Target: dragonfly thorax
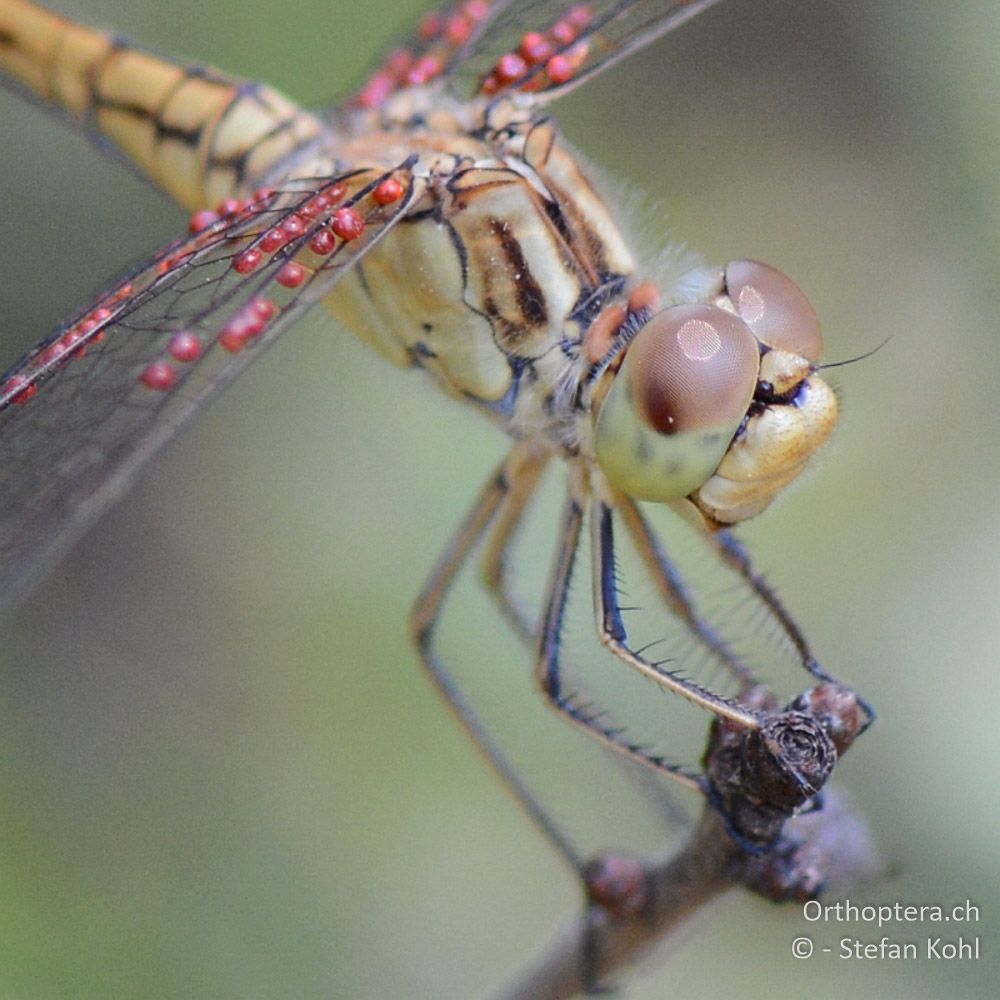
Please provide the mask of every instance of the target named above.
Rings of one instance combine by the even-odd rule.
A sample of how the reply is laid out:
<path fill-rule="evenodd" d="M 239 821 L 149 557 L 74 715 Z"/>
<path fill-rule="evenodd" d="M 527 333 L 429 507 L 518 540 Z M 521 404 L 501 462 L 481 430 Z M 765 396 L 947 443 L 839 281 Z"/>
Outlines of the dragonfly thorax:
<path fill-rule="evenodd" d="M 486 128 L 482 138 L 422 131 L 405 142 L 422 153 L 415 172 L 421 188 L 406 216 L 353 269 L 327 301 L 328 308 L 357 336 L 395 364 L 423 368 L 447 393 L 481 405 L 515 437 L 542 437 L 553 449 L 572 447 L 575 389 L 587 368 L 581 346 L 588 328 L 607 303 L 623 295 L 636 265 L 613 218 L 571 152 L 559 143 L 550 121 L 515 120 L 507 116 L 501 129 Z M 363 143 L 375 157 L 385 148 L 389 161 L 401 139 L 392 131 L 352 143 L 353 155 Z"/>

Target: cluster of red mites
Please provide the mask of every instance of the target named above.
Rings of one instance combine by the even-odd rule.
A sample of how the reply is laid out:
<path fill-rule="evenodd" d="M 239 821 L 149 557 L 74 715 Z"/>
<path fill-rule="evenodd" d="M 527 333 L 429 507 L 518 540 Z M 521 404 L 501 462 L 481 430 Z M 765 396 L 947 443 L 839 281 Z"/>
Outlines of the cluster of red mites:
<path fill-rule="evenodd" d="M 307 248 L 316 256 L 326 256 L 333 252 L 337 239 L 347 242 L 357 239 L 364 233 L 365 219 L 353 206 L 335 207 L 345 193 L 345 185 L 338 183 L 315 195 L 279 223 L 258 236 L 252 245 L 234 256 L 232 263 L 233 270 L 240 274 L 250 274 L 258 268 L 268 255 L 274 254 L 286 244 L 303 236 L 310 221 L 329 216 L 328 227 L 319 228 L 310 238 Z M 376 204 L 384 206 L 399 200 L 403 196 L 404 188 L 397 179 L 390 177 L 383 180 L 372 189 L 371 196 Z M 289 260 L 279 271 L 276 280 L 285 287 L 296 287 L 305 279 L 306 271 L 303 266 Z"/>
<path fill-rule="evenodd" d="M 100 304 L 34 356 L 25 366 L 26 370 L 12 376 L 0 389 L 0 397 L 4 397 L 5 402 L 23 406 L 36 395 L 39 387 L 39 378 L 54 367 L 84 356 L 88 345 L 100 343 L 105 335 L 103 328 L 115 313 L 114 307 L 132 295 L 133 289 L 131 284 L 124 284 L 104 298 Z"/>
<path fill-rule="evenodd" d="M 491 95 L 504 88 L 514 86 L 525 92 L 540 90 L 548 86 L 566 83 L 574 76 L 586 60 L 589 48 L 585 42 L 573 44 L 590 24 L 593 14 L 585 4 L 573 7 L 544 33 L 534 31 L 525 33 L 516 51 L 506 53 L 497 60 L 492 71 L 482 80 L 480 93 Z"/>
<path fill-rule="evenodd" d="M 304 235 L 310 222 L 328 216 L 328 224 L 314 232 L 307 245 L 312 254 L 322 258 L 334 252 L 338 239 L 346 243 L 361 237 L 365 228 L 365 218 L 352 206 L 335 207 L 343 198 L 347 188 L 337 182 L 320 191 L 276 225 L 257 235 L 253 245 L 233 256 L 231 268 L 241 276 L 255 272 L 267 255 L 272 255 L 288 243 Z M 115 307 L 133 296 L 133 284 L 125 283 L 103 299 L 100 304 L 27 362 L 22 371 L 10 377 L 0 388 L 3 404 L 24 405 L 37 394 L 40 382 L 54 367 L 84 356 L 87 345 L 99 343 L 106 337 L 104 328 L 117 312 Z M 260 189 L 247 199 L 227 199 L 214 208 L 193 213 L 188 225 L 193 237 L 156 263 L 155 276 L 167 274 L 195 253 L 217 241 L 219 223 L 230 225 L 241 218 L 251 218 L 274 196 L 272 189 Z M 259 294 L 243 306 L 221 329 L 216 340 L 224 350 L 235 353 L 259 336 L 277 311 L 277 305 Z M 185 330 L 175 333 L 167 345 L 166 355 L 143 368 L 138 380 L 147 387 L 164 392 L 172 387 L 178 375 L 173 362 L 190 363 L 199 357 L 202 346 L 198 334 Z M 376 205 L 387 206 L 403 198 L 404 186 L 394 177 L 385 177 L 369 192 Z M 294 260 L 287 260 L 276 273 L 275 281 L 284 288 L 295 289 L 306 281 L 310 269 Z"/>
<path fill-rule="evenodd" d="M 366 109 L 378 108 L 393 94 L 402 89 L 426 84 L 440 76 L 457 50 L 470 39 L 475 27 L 487 17 L 490 11 L 489 0 L 464 0 L 449 14 L 429 13 L 420 23 L 416 34 L 427 49 L 418 55 L 404 49 L 395 50 L 362 87 L 355 100 L 357 105 Z M 525 33 L 516 51 L 502 55 L 480 85 L 480 93 L 489 96 L 511 85 L 528 92 L 568 82 L 582 66 L 588 54 L 587 43 L 573 44 L 592 21 L 592 12 L 587 5 L 576 5 L 544 32 L 533 31 Z"/>
<path fill-rule="evenodd" d="M 260 210 L 272 198 L 274 191 L 269 188 L 259 188 L 249 198 L 241 199 L 229 198 L 222 201 L 213 209 L 204 209 L 197 211 L 189 218 L 188 231 L 195 239 L 186 241 L 172 254 L 168 254 L 157 263 L 156 270 L 157 275 L 163 275 L 168 273 L 197 251 L 212 242 L 219 228 L 218 223 L 225 222 L 227 226 L 242 218 L 248 218 Z"/>
<path fill-rule="evenodd" d="M 487 17 L 490 11 L 489 0 L 462 0 L 450 14 L 430 13 L 421 20 L 416 35 L 427 49 L 418 55 L 402 48 L 390 54 L 383 65 L 371 76 L 356 96 L 355 101 L 359 107 L 367 109 L 378 108 L 393 94 L 399 90 L 428 83 L 441 75 L 452 56 L 471 36 L 475 27 Z"/>
<path fill-rule="evenodd" d="M 362 236 L 366 222 L 358 210 L 348 205 L 337 206 L 347 191 L 342 183 L 334 183 L 314 195 L 275 225 L 256 235 L 253 244 L 235 255 L 231 263 L 232 270 L 241 275 L 249 275 L 258 269 L 264 261 L 289 243 L 302 237 L 311 223 L 327 217 L 329 223 L 314 231 L 307 244 L 308 250 L 319 258 L 331 255 L 339 240 L 349 242 Z M 259 336 L 279 308 L 265 296 L 257 295 L 237 311 L 220 330 L 216 341 L 226 352 L 237 353 Z M 192 219 L 211 226 L 221 219 L 232 219 L 270 198 L 273 191 L 259 192 L 246 202 L 226 201 L 213 212 L 197 213 Z M 146 366 L 139 379 L 149 388 L 165 391 L 172 387 L 176 378 L 175 366 L 166 358 L 162 358 Z M 182 363 L 193 361 L 199 356 L 201 347 L 198 336 L 188 330 L 174 335 L 166 349 L 171 358 Z M 307 280 L 310 268 L 292 259 L 283 262 L 273 279 L 284 288 L 295 289 Z M 395 177 L 386 177 L 372 189 L 371 196 L 375 203 L 384 206 L 399 200 L 404 194 L 404 187 Z"/>
<path fill-rule="evenodd" d="M 248 212 L 251 208 L 258 209 L 272 197 L 274 189 L 266 188 L 260 188 L 250 197 L 246 199 L 228 198 L 219 203 L 215 209 L 204 209 L 194 212 L 190 218 L 188 229 L 192 235 L 202 232 L 222 220 L 232 221 L 239 216 Z"/>
<path fill-rule="evenodd" d="M 222 348 L 234 354 L 241 350 L 264 330 L 268 321 L 275 315 L 276 308 L 272 302 L 262 296 L 257 296 L 244 305 L 226 324 L 219 333 L 217 340 Z M 146 387 L 160 391 L 168 391 L 173 385 L 178 374 L 174 366 L 168 359 L 160 359 L 148 365 L 141 374 L 140 380 Z M 197 359 L 201 352 L 201 343 L 197 334 L 185 329 L 174 334 L 167 347 L 168 354 L 177 362 L 189 363 Z"/>

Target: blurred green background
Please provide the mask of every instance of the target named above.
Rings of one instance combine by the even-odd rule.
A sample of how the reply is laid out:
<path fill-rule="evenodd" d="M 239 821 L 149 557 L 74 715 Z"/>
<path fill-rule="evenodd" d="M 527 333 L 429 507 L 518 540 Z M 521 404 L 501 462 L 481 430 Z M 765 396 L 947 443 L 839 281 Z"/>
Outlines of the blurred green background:
<path fill-rule="evenodd" d="M 419 377 L 390 370 L 338 332 L 310 321 L 287 336 L 159 460 L 128 500 L 101 522 L 47 584 L 4 625 L 0 649 L 0 1000 L 67 998 L 460 998 L 483 995 L 529 958 L 578 904 L 574 883 L 468 749 L 419 673 L 403 629 L 408 604 L 467 501 L 505 446 L 497 433 L 470 413 L 440 400 Z M 998 234 L 1000 230 L 1000 8 L 991 0 L 808 3 L 732 0 L 562 102 L 557 113 L 566 133 L 607 174 L 648 195 L 642 221 L 648 248 L 681 238 L 716 262 L 751 255 L 791 272 L 824 318 L 830 360 L 851 358 L 892 337 L 874 357 L 837 371 L 844 423 L 810 481 L 743 533 L 829 665 L 877 704 L 881 719 L 838 770 L 900 874 L 850 894 L 855 901 L 953 904 L 970 898 L 982 911 L 978 925 L 810 926 L 800 914 L 733 893 L 701 913 L 634 980 L 627 997 L 995 996 L 999 929 L 996 651 L 1000 634 Z M 2 93 L 2 337 L 9 362 L 120 270 L 180 230 L 184 215 L 38 111 Z M 138 4 L 105 0 L 65 0 L 66 14 L 123 32 L 154 48 L 269 80 L 312 106 L 328 103 L 363 75 L 378 49 L 426 5 L 395 0 Z M 561 726 L 531 705 L 528 657 L 465 597 L 450 648 L 493 682 L 511 685 L 510 725 Z M 982 938 L 979 962 L 793 960 L 789 946 L 800 933 L 831 947 L 844 935 L 913 941 L 961 932 Z M 565 793 L 601 805 L 607 791 L 575 763 L 578 737 L 542 733 L 537 779 L 552 762 L 588 784 Z"/>

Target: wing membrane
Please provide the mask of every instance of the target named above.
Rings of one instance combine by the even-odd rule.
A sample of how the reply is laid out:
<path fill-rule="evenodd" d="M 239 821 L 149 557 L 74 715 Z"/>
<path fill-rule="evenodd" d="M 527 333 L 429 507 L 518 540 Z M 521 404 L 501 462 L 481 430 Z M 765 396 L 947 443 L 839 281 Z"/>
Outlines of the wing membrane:
<path fill-rule="evenodd" d="M 397 92 L 416 86 L 443 84 L 460 100 L 519 92 L 540 104 L 558 97 L 714 4 L 718 0 L 597 0 L 591 3 L 574 3 L 563 0 L 462 0 L 451 6 L 424 16 L 414 31 L 386 56 L 385 60 L 348 104 L 375 109 Z"/>
<path fill-rule="evenodd" d="M 395 92 L 447 79 L 462 64 L 467 54 L 488 30 L 499 13 L 512 4 L 510 0 L 459 0 L 453 4 L 429 12 L 421 17 L 415 28 L 390 49 L 378 67 L 359 90 L 347 103 L 348 107 L 376 108 Z"/>
<path fill-rule="evenodd" d="M 540 104 L 557 98 L 715 4 L 718 0 L 596 0 L 590 3 L 572 3 L 565 0 L 518 0 L 497 10 L 488 30 L 479 34 L 464 46 L 454 64 L 447 88 L 458 97 L 468 99 L 476 93 L 495 94 L 522 92 Z M 501 61 L 513 55 L 524 63 L 524 73 L 518 74 L 516 61 L 504 73 Z M 561 60 L 558 73 L 552 60 Z"/>
<path fill-rule="evenodd" d="M 227 385 L 307 308 L 317 302 L 405 211 L 414 194 L 410 160 L 388 174 L 368 170 L 331 178 L 300 178 L 259 196 L 161 252 L 25 356 L 0 382 L 0 603 L 5 606 L 25 590 L 105 508 L 123 494 L 144 463 L 164 445 L 205 401 Z"/>

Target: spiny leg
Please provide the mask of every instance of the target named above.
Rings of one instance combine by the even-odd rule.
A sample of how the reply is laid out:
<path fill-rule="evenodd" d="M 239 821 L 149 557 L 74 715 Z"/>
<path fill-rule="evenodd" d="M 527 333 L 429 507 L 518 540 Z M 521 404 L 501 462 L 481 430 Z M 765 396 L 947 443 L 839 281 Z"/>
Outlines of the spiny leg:
<path fill-rule="evenodd" d="M 679 571 L 664 550 L 656 534 L 635 501 L 630 498 L 621 497 L 616 508 L 648 572 L 666 605 L 688 630 L 714 654 L 740 683 L 743 691 L 759 683 L 750 669 L 698 612 Z"/>
<path fill-rule="evenodd" d="M 565 686 L 560 646 L 573 567 L 581 536 L 587 490 L 578 483 L 570 487 L 565 504 L 554 569 L 548 592 L 539 638 L 535 675 L 542 693 L 554 708 L 603 744 L 638 762 L 667 774 L 690 787 L 702 790 L 700 776 L 670 763 L 642 746 L 625 739 L 621 729 L 604 721 L 604 713 L 578 701 L 577 694 Z M 624 662 L 659 684 L 684 695 L 719 715 L 733 718 L 747 726 L 756 726 L 755 718 L 739 706 L 718 697 L 649 663 L 627 648 L 615 594 L 613 558 L 610 535 L 610 509 L 598 502 L 594 515 L 603 523 L 602 509 L 607 512 L 607 531 L 601 524 L 595 529 L 594 570 L 595 609 L 601 640 Z"/>
<path fill-rule="evenodd" d="M 598 496 L 593 498 L 591 513 L 593 588 L 598 631 L 602 642 L 624 663 L 651 680 L 714 714 L 717 718 L 745 729 L 759 729 L 760 720 L 753 710 L 734 700 L 717 695 L 691 680 L 648 661 L 629 646 L 618 598 L 615 569 L 614 509 L 609 501 Z M 657 757 L 647 761 L 675 777 L 687 776 L 692 784 L 713 802 L 713 788 L 707 775 L 684 772 L 679 774 L 676 765 L 663 764 Z M 675 594 L 671 586 L 668 593 Z"/>
<path fill-rule="evenodd" d="M 578 873 L 583 871 L 584 861 L 535 796 L 523 782 L 512 764 L 489 734 L 464 696 L 435 648 L 435 629 L 445 599 L 454 580 L 473 548 L 496 517 L 502 525 L 512 518 L 506 511 L 508 502 L 522 508 L 527 500 L 525 492 L 537 484 L 539 459 L 530 455 L 527 449 L 515 447 L 483 487 L 459 529 L 433 568 L 411 611 L 409 622 L 411 635 L 427 673 L 460 725 L 515 798 L 554 847 Z"/>
<path fill-rule="evenodd" d="M 613 507 L 602 498 L 595 498 L 592 505 L 591 517 L 593 585 L 594 603 L 599 638 L 622 662 L 665 689 L 678 694 L 721 719 L 729 720 L 744 728 L 758 728 L 759 722 L 756 715 L 734 700 L 720 696 L 692 681 L 647 660 L 629 646 L 618 600 L 615 575 L 615 545 L 613 525 Z"/>
<path fill-rule="evenodd" d="M 622 730 L 607 722 L 602 712 L 581 701 L 578 692 L 568 689 L 564 682 L 560 646 L 574 563 L 580 542 L 587 491 L 580 479 L 572 474 L 565 504 L 552 578 L 549 585 L 539 636 L 535 679 L 550 705 L 606 747 L 631 760 L 650 767 L 700 791 L 705 790 L 701 776 L 671 763 L 640 745 L 624 739 Z M 614 854 L 595 857 L 581 873 L 589 902 L 620 919 L 639 916 L 648 902 L 648 885 L 641 865 L 632 859 Z M 584 989 L 589 993 L 605 992 L 597 974 L 598 964 L 596 925 L 589 920 L 596 913 L 588 908 L 588 926 L 592 932 L 585 935 L 582 957 Z"/>
<path fill-rule="evenodd" d="M 753 568 L 749 554 L 742 544 L 729 532 L 721 531 L 708 538 L 722 561 L 748 584 L 791 642 L 804 669 L 819 680 L 843 687 L 841 682 L 823 669 L 816 658 L 802 630 L 794 620 L 775 591 L 759 573 Z M 867 716 L 867 721 L 861 729 L 861 733 L 875 720 L 875 710 L 866 700 L 858 696 L 858 703 Z"/>
<path fill-rule="evenodd" d="M 614 992 L 598 981 L 597 964 L 596 908 L 617 919 L 626 919 L 640 915 L 649 902 L 649 888 L 645 871 L 637 859 L 621 853 L 601 853 L 576 866 L 584 891 L 589 932 L 585 935 L 581 961 L 581 977 L 585 994 L 596 995 Z M 539 626 L 517 601 L 508 578 L 508 557 L 528 504 L 535 492 L 546 463 L 542 461 L 533 466 L 525 466 L 516 480 L 511 482 L 505 500 L 495 519 L 485 546 L 482 568 L 483 582 L 500 610 L 522 641 L 533 643 Z M 652 801 L 657 805 L 659 817 L 673 826 L 686 819 L 661 786 L 654 784 L 655 776 L 649 769 L 637 767 L 619 753 L 612 753 L 612 757 L 631 781 L 640 783 L 646 801 Z"/>
<path fill-rule="evenodd" d="M 503 506 L 496 518 L 485 546 L 481 573 L 484 585 L 503 615 L 522 641 L 534 645 L 538 627 L 537 618 L 520 606 L 512 590 L 508 576 L 509 554 L 528 503 L 534 494 L 546 464 L 540 463 L 534 467 L 526 467 L 516 481 L 511 485 Z M 647 768 L 639 767 L 618 752 L 609 755 L 628 780 L 636 784 L 644 802 L 651 804 L 660 820 L 670 828 L 685 824 L 688 818 L 660 783 L 657 776 Z M 591 870 L 601 859 L 593 859 L 587 865 Z M 707 631 L 708 624 L 700 622 Z M 697 616 L 692 613 L 691 618 L 697 620 Z"/>

